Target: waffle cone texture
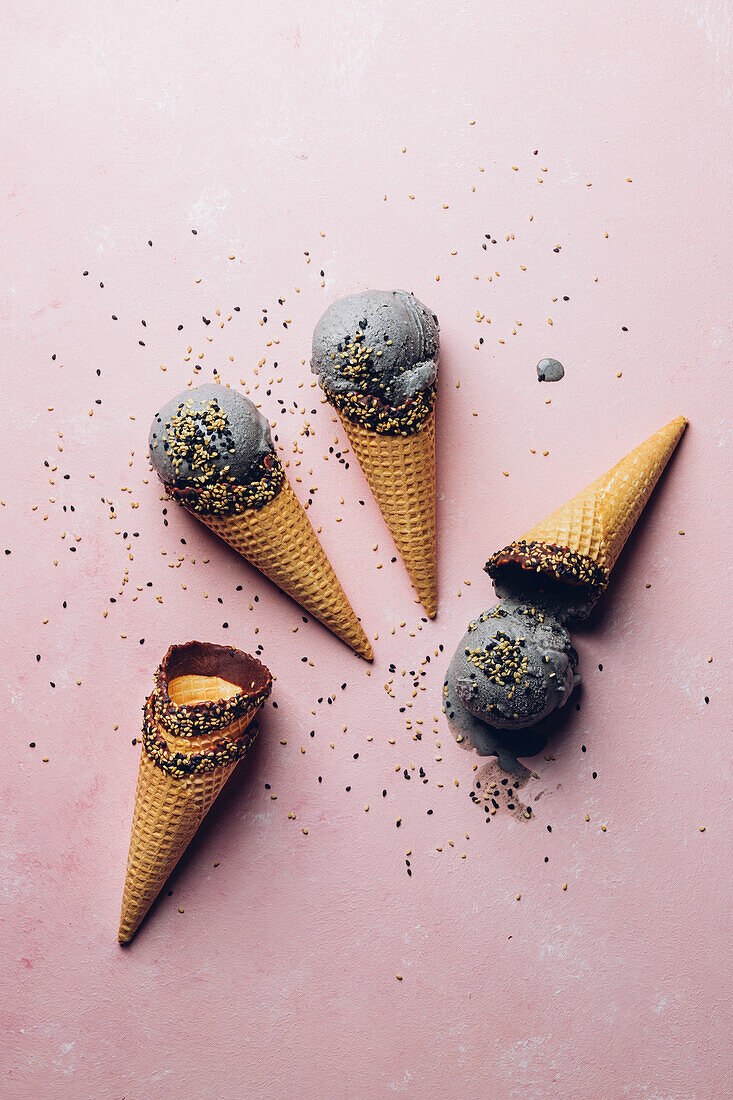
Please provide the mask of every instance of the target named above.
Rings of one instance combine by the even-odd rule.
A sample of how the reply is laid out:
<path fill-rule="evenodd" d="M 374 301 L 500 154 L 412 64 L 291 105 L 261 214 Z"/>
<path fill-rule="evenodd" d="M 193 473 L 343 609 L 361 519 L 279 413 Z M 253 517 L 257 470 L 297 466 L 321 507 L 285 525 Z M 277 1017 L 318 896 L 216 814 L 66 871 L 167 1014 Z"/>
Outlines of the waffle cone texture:
<path fill-rule="evenodd" d="M 529 531 L 523 537 L 492 556 L 484 568 L 494 580 L 500 581 L 517 570 L 538 573 L 561 585 L 580 590 L 587 599 L 587 611 L 591 608 L 606 588 L 613 567 L 687 426 L 686 417 L 679 416 L 630 453 L 611 469 Z"/>
<path fill-rule="evenodd" d="M 437 611 L 435 413 L 434 408 L 416 432 L 406 435 L 396 435 L 369 429 L 341 415 L 341 420 L 351 445 L 388 526 L 413 586 L 429 618 L 433 618 Z"/>
<path fill-rule="evenodd" d="M 303 507 L 285 477 L 281 489 L 270 501 L 259 508 L 251 507 L 239 512 L 221 515 L 196 512 L 192 513 L 276 585 L 362 657 L 370 661 L 373 656 L 372 648 L 323 549 Z"/>
<path fill-rule="evenodd" d="M 251 721 L 271 691 L 272 679 L 266 667 L 254 658 L 235 649 L 203 643 L 193 642 L 170 648 L 155 674 L 155 689 L 145 702 L 142 746 L 118 936 L 121 945 L 130 941 L 241 758 L 245 756 L 258 731 Z"/>

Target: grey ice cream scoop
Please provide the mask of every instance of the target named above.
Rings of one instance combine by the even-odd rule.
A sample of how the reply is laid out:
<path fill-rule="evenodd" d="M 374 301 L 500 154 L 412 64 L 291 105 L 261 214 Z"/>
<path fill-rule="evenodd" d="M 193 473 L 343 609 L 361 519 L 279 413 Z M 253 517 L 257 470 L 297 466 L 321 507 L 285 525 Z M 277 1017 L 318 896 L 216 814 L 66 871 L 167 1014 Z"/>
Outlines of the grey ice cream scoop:
<path fill-rule="evenodd" d="M 537 365 L 537 373 L 539 382 L 555 382 L 561 380 L 564 376 L 565 371 L 563 365 L 557 360 L 553 358 L 542 358 Z"/>
<path fill-rule="evenodd" d="M 436 382 L 439 353 L 439 328 L 437 317 L 411 293 L 400 290 L 386 292 L 370 290 L 334 301 L 317 323 L 313 338 L 311 369 L 323 387 L 336 393 L 356 392 L 373 394 L 392 407 L 398 407 Z"/>
<path fill-rule="evenodd" d="M 149 452 L 152 465 L 161 480 L 169 487 L 185 489 L 222 482 L 245 485 L 267 455 L 273 452 L 270 428 L 265 418 L 248 398 L 237 391 L 221 385 L 210 383 L 178 394 L 162 407 L 154 418 L 149 435 Z"/>
<path fill-rule="evenodd" d="M 456 651 L 451 667 L 454 689 L 459 701 L 471 714 L 492 726 L 507 730 L 524 728 L 535 724 L 566 702 L 580 678 L 577 672 L 578 658 L 566 629 L 549 613 L 520 601 L 507 600 L 481 615 L 470 624 Z"/>

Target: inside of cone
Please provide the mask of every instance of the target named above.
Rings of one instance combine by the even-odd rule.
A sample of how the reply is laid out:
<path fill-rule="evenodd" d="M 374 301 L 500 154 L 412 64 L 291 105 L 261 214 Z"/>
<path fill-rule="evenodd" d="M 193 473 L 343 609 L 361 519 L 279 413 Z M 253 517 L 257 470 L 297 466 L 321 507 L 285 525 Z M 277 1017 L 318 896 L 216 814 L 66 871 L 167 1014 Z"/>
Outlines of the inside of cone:
<path fill-rule="evenodd" d="M 168 693 L 172 702 L 177 705 L 195 705 L 199 703 L 230 699 L 241 692 L 240 687 L 218 677 L 191 674 L 187 675 L 177 676 L 170 680 L 168 686 Z"/>
<path fill-rule="evenodd" d="M 195 705 L 199 703 L 229 699 L 238 694 L 254 695 L 270 688 L 271 678 L 269 671 L 259 660 L 239 650 L 211 643 L 191 642 L 183 645 L 172 646 L 164 659 L 163 668 L 170 698 L 175 705 Z"/>

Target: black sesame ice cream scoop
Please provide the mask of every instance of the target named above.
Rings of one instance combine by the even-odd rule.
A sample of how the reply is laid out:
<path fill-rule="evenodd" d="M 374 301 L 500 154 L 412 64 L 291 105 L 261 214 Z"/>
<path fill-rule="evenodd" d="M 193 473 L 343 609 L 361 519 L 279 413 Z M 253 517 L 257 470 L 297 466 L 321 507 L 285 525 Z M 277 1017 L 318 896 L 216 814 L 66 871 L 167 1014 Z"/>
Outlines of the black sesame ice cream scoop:
<path fill-rule="evenodd" d="M 439 358 L 439 326 L 436 316 L 412 294 L 402 290 L 384 291 L 370 290 L 334 301 L 318 321 L 313 334 L 311 368 L 326 393 L 337 394 L 356 393 L 373 395 L 389 406 L 397 408 L 435 385 Z"/>
<path fill-rule="evenodd" d="M 554 617 L 541 609 L 519 601 L 507 600 L 471 622 L 457 649 L 451 666 L 454 689 L 459 701 L 471 714 L 490 725 L 501 729 L 515 730 L 534 725 L 557 708 L 564 706 L 581 677 L 577 674 L 578 658 L 567 631 Z"/>
<path fill-rule="evenodd" d="M 260 477 L 264 458 L 274 453 L 268 422 L 251 401 L 239 392 L 222 385 L 210 383 L 175 395 L 154 417 L 149 436 L 149 454 L 154 470 L 166 487 L 180 491 L 209 488 L 218 483 L 243 486 Z"/>

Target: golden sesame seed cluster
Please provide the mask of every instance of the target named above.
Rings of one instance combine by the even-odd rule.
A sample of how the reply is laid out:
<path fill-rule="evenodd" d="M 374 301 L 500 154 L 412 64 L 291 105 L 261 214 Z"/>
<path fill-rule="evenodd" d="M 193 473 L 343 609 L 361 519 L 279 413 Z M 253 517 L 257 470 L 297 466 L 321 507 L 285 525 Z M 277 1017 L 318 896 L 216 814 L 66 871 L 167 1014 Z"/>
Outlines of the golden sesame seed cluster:
<path fill-rule="evenodd" d="M 374 394 L 357 392 L 339 393 L 324 386 L 324 392 L 330 404 L 341 414 L 354 423 L 379 433 L 397 435 L 409 435 L 419 430 L 428 418 L 434 407 L 436 398 L 436 386 L 432 385 L 425 391 L 421 391 L 403 405 L 396 408 L 385 404 Z"/>

